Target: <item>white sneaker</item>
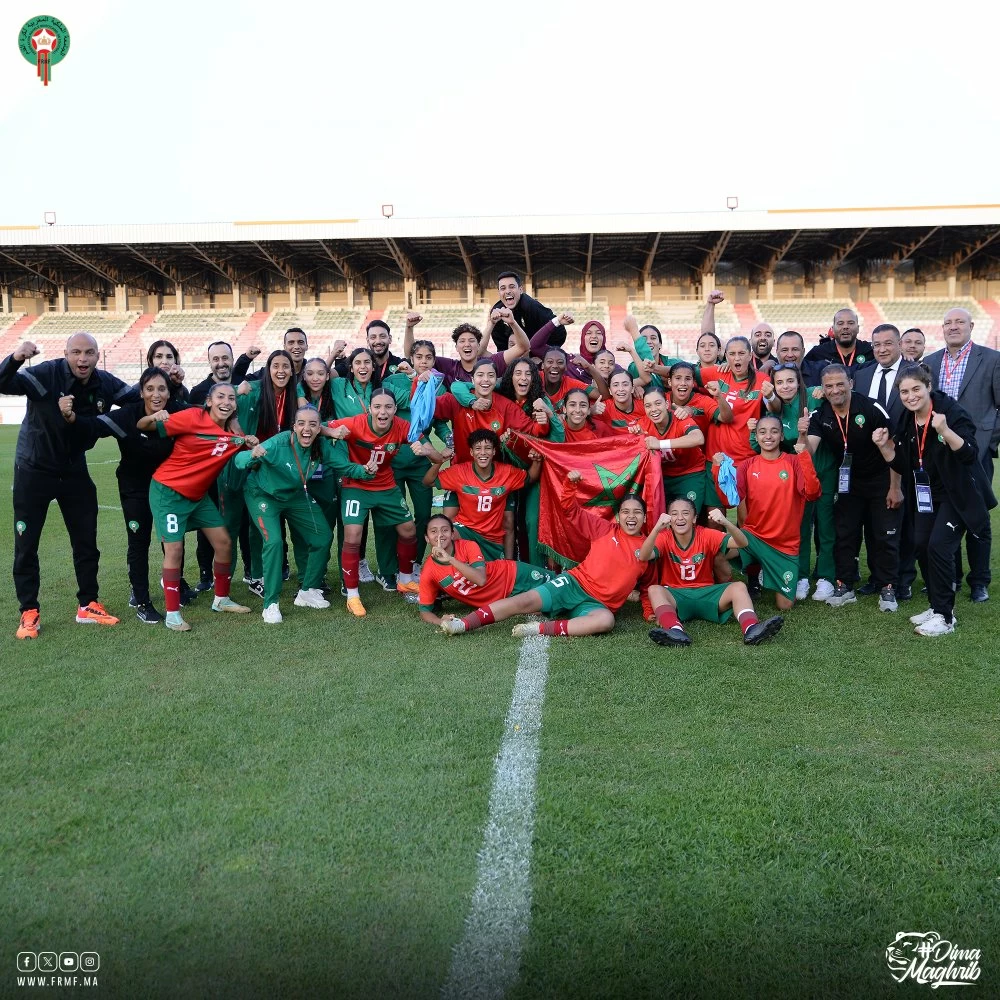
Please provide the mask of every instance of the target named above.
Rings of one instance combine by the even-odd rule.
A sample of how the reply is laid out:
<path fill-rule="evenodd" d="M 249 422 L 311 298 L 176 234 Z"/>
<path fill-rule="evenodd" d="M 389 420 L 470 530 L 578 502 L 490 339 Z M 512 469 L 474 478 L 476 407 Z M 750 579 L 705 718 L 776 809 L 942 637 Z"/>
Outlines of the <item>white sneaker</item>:
<path fill-rule="evenodd" d="M 909 620 L 913 625 L 922 625 L 930 620 L 935 614 L 933 608 L 929 608 L 926 610 L 916 615 L 910 617 Z M 952 624 L 957 624 L 957 617 L 953 611 L 952 618 Z"/>
<path fill-rule="evenodd" d="M 942 615 L 934 613 L 928 620 L 915 628 L 915 632 L 919 635 L 926 636 L 939 636 L 955 632 L 954 621 L 947 623 Z"/>
<path fill-rule="evenodd" d="M 324 599 L 320 590 L 314 589 L 304 590 L 300 589 L 297 594 L 294 600 L 295 606 L 321 609 L 330 608 L 330 602 Z"/>
<path fill-rule="evenodd" d="M 796 591 L 795 599 L 799 601 L 806 599 L 809 595 L 810 585 L 808 578 L 803 578 L 798 580 Z"/>
<path fill-rule="evenodd" d="M 467 631 L 465 623 L 461 618 L 455 617 L 441 619 L 440 631 L 448 635 L 457 635 L 465 633 Z"/>
<path fill-rule="evenodd" d="M 834 593 L 834 585 L 829 581 L 824 579 L 817 580 L 815 589 L 812 595 L 812 600 L 823 602 L 827 600 Z"/>
<path fill-rule="evenodd" d="M 265 623 L 270 624 L 279 624 L 283 622 L 283 618 L 278 604 L 274 603 L 265 607 L 262 613 L 262 617 Z"/>
<path fill-rule="evenodd" d="M 370 568 L 366 559 L 363 559 L 359 562 L 358 577 L 360 583 L 370 583 L 375 581 L 375 577 Z"/>
<path fill-rule="evenodd" d="M 538 623 L 530 623 L 521 623 L 512 627 L 512 635 L 517 638 L 524 638 L 541 635 Z"/>

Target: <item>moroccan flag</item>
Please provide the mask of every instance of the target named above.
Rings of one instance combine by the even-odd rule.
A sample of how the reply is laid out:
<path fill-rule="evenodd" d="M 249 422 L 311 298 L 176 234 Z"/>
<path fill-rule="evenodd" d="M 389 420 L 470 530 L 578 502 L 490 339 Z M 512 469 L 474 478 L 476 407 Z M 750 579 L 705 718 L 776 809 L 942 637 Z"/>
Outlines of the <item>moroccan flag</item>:
<path fill-rule="evenodd" d="M 616 506 L 628 494 L 638 494 L 645 500 L 647 507 L 647 525 L 653 524 L 665 508 L 660 455 L 646 449 L 645 435 L 622 435 L 594 440 L 581 447 L 579 443 L 553 443 L 514 431 L 514 435 L 544 456 L 540 484 L 540 506 L 538 539 L 540 546 L 562 564 L 570 568 L 583 560 L 589 551 L 589 541 L 577 537 L 562 516 L 559 499 L 562 485 L 570 471 L 577 470 L 583 477 L 577 485 L 577 494 L 581 507 L 609 520 L 613 519 Z"/>

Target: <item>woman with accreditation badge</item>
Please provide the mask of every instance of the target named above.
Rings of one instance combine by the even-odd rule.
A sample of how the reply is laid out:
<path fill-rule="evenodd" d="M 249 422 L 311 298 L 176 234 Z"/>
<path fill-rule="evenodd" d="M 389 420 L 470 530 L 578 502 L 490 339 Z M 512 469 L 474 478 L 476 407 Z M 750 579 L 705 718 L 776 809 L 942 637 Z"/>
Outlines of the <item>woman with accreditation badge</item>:
<path fill-rule="evenodd" d="M 916 553 L 926 584 L 931 607 L 910 619 L 920 636 L 939 636 L 954 632 L 954 562 L 965 531 L 978 536 L 989 524 L 989 512 L 997 503 L 979 462 L 975 425 L 965 410 L 945 394 L 931 388 L 933 376 L 925 365 L 913 365 L 902 368 L 899 375 L 899 395 L 905 409 L 891 437 L 885 427 L 873 431 L 872 439 L 892 468 L 900 474 L 914 514 L 914 536 Z"/>

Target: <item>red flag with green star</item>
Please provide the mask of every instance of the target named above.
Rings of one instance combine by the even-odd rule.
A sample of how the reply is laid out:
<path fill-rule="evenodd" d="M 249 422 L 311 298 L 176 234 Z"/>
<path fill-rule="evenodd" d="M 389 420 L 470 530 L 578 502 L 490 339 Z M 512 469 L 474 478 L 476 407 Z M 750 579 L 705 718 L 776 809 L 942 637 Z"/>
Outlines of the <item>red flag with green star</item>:
<path fill-rule="evenodd" d="M 591 441 L 582 446 L 577 443 L 555 443 L 513 432 L 527 444 L 543 456 L 540 490 L 538 541 L 540 546 L 564 566 L 573 567 L 586 556 L 589 549 L 588 540 L 577 537 L 560 513 L 559 497 L 561 485 L 570 471 L 578 470 L 582 477 L 577 486 L 577 496 L 582 507 L 609 520 L 613 519 L 618 503 L 627 495 L 639 494 L 645 500 L 647 508 L 647 524 L 651 525 L 665 509 L 660 454 L 648 451 L 643 435 L 620 435 Z"/>

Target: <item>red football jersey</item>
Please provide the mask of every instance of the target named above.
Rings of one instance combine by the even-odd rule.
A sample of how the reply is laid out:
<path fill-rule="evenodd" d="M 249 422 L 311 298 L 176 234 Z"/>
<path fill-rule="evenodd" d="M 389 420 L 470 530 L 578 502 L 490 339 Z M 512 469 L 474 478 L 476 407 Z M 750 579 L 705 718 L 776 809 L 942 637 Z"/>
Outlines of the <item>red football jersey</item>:
<path fill-rule="evenodd" d="M 376 475 L 371 480 L 362 480 L 344 477 L 343 486 L 373 491 L 391 490 L 397 486 L 390 465 L 402 447 L 409 447 L 407 442 L 410 426 L 407 421 L 394 416 L 392 424 L 385 434 L 379 436 L 372 428 L 370 417 L 364 413 L 356 416 L 327 421 L 325 426 L 332 427 L 346 426 L 351 433 L 347 440 L 349 459 L 361 465 L 367 465 L 371 457 L 375 457 L 378 467 Z"/>
<path fill-rule="evenodd" d="M 564 375 L 559 386 L 555 391 L 551 392 L 546 388 L 546 394 L 555 411 L 560 414 L 564 411 L 563 401 L 566 395 L 573 389 L 581 389 L 590 394 L 593 386 L 571 377 Z"/>
<path fill-rule="evenodd" d="M 522 408 L 507 398 L 494 393 L 491 407 L 484 411 L 462 406 L 454 396 L 448 393 L 438 397 L 435 406 L 435 418 L 451 421 L 454 437 L 455 459 L 461 463 L 471 461 L 471 454 L 467 442 L 468 435 L 476 429 L 489 429 L 501 436 L 506 429 L 514 429 L 538 437 L 548 437 L 549 425 L 542 426 L 526 415 Z"/>
<path fill-rule="evenodd" d="M 735 383 L 731 374 L 720 377 L 724 390 L 723 394 L 733 412 L 733 422 L 724 424 L 714 421 L 710 424 L 705 455 L 709 461 L 720 450 L 736 462 L 755 456 L 751 444 L 747 424 L 750 419 L 759 417 L 762 413 L 763 395 L 759 387 L 767 380 L 767 376 L 756 372 L 753 381 Z"/>
<path fill-rule="evenodd" d="M 617 433 L 645 434 L 650 432 L 650 424 L 646 415 L 644 406 L 641 400 L 635 400 L 633 409 L 631 413 L 627 413 L 619 409 L 613 399 L 603 401 L 605 408 L 602 414 L 595 414 L 595 419 L 603 420 L 611 425 Z"/>
<path fill-rule="evenodd" d="M 677 477 L 704 470 L 704 452 L 702 446 L 691 448 L 682 448 L 666 452 L 660 452 L 662 464 L 662 472 L 664 476 Z M 649 434 L 662 440 L 674 440 L 683 436 L 693 429 L 698 429 L 699 425 L 693 417 L 680 420 L 668 409 L 667 414 L 667 427 L 661 434 L 649 418 L 646 419 L 650 427 Z"/>
<path fill-rule="evenodd" d="M 479 545 L 474 542 L 456 538 L 454 542 L 454 554 L 458 560 L 474 567 L 485 566 L 487 576 L 485 584 L 481 587 L 457 573 L 450 564 L 441 564 L 428 555 L 421 568 L 420 579 L 419 605 L 421 610 L 432 611 L 435 599 L 442 592 L 471 607 L 482 607 L 510 596 L 515 584 L 517 565 L 514 561 L 506 560 L 485 561 Z"/>
<path fill-rule="evenodd" d="M 773 548 L 788 555 L 797 555 L 799 551 L 801 524 L 805 503 L 819 498 L 822 492 L 809 451 L 804 451 L 797 455 L 782 454 L 776 460 L 768 460 L 759 454 L 737 466 L 737 486 L 740 496 L 746 505 L 746 517 L 742 527 Z"/>
<path fill-rule="evenodd" d="M 680 546 L 671 530 L 667 528 L 658 535 L 656 542 L 659 554 L 658 571 L 658 583 L 669 588 L 691 588 L 711 586 L 716 583 L 713 567 L 715 558 L 726 543 L 728 536 L 725 532 L 696 525 L 690 544 L 685 549 Z"/>
<path fill-rule="evenodd" d="M 438 482 L 442 489 L 453 491 L 457 500 L 459 509 L 455 521 L 491 541 L 502 543 L 504 538 L 503 518 L 506 503 L 510 493 L 523 487 L 527 478 L 524 471 L 509 465 L 494 462 L 493 473 L 488 479 L 482 479 L 472 462 L 453 465 L 439 473 Z"/>
<path fill-rule="evenodd" d="M 171 414 L 164 422 L 156 424 L 159 436 L 177 438 L 172 453 L 156 470 L 152 478 L 192 501 L 201 500 L 231 457 L 245 446 L 243 435 L 235 435 L 220 428 L 202 407 L 194 407 Z"/>

